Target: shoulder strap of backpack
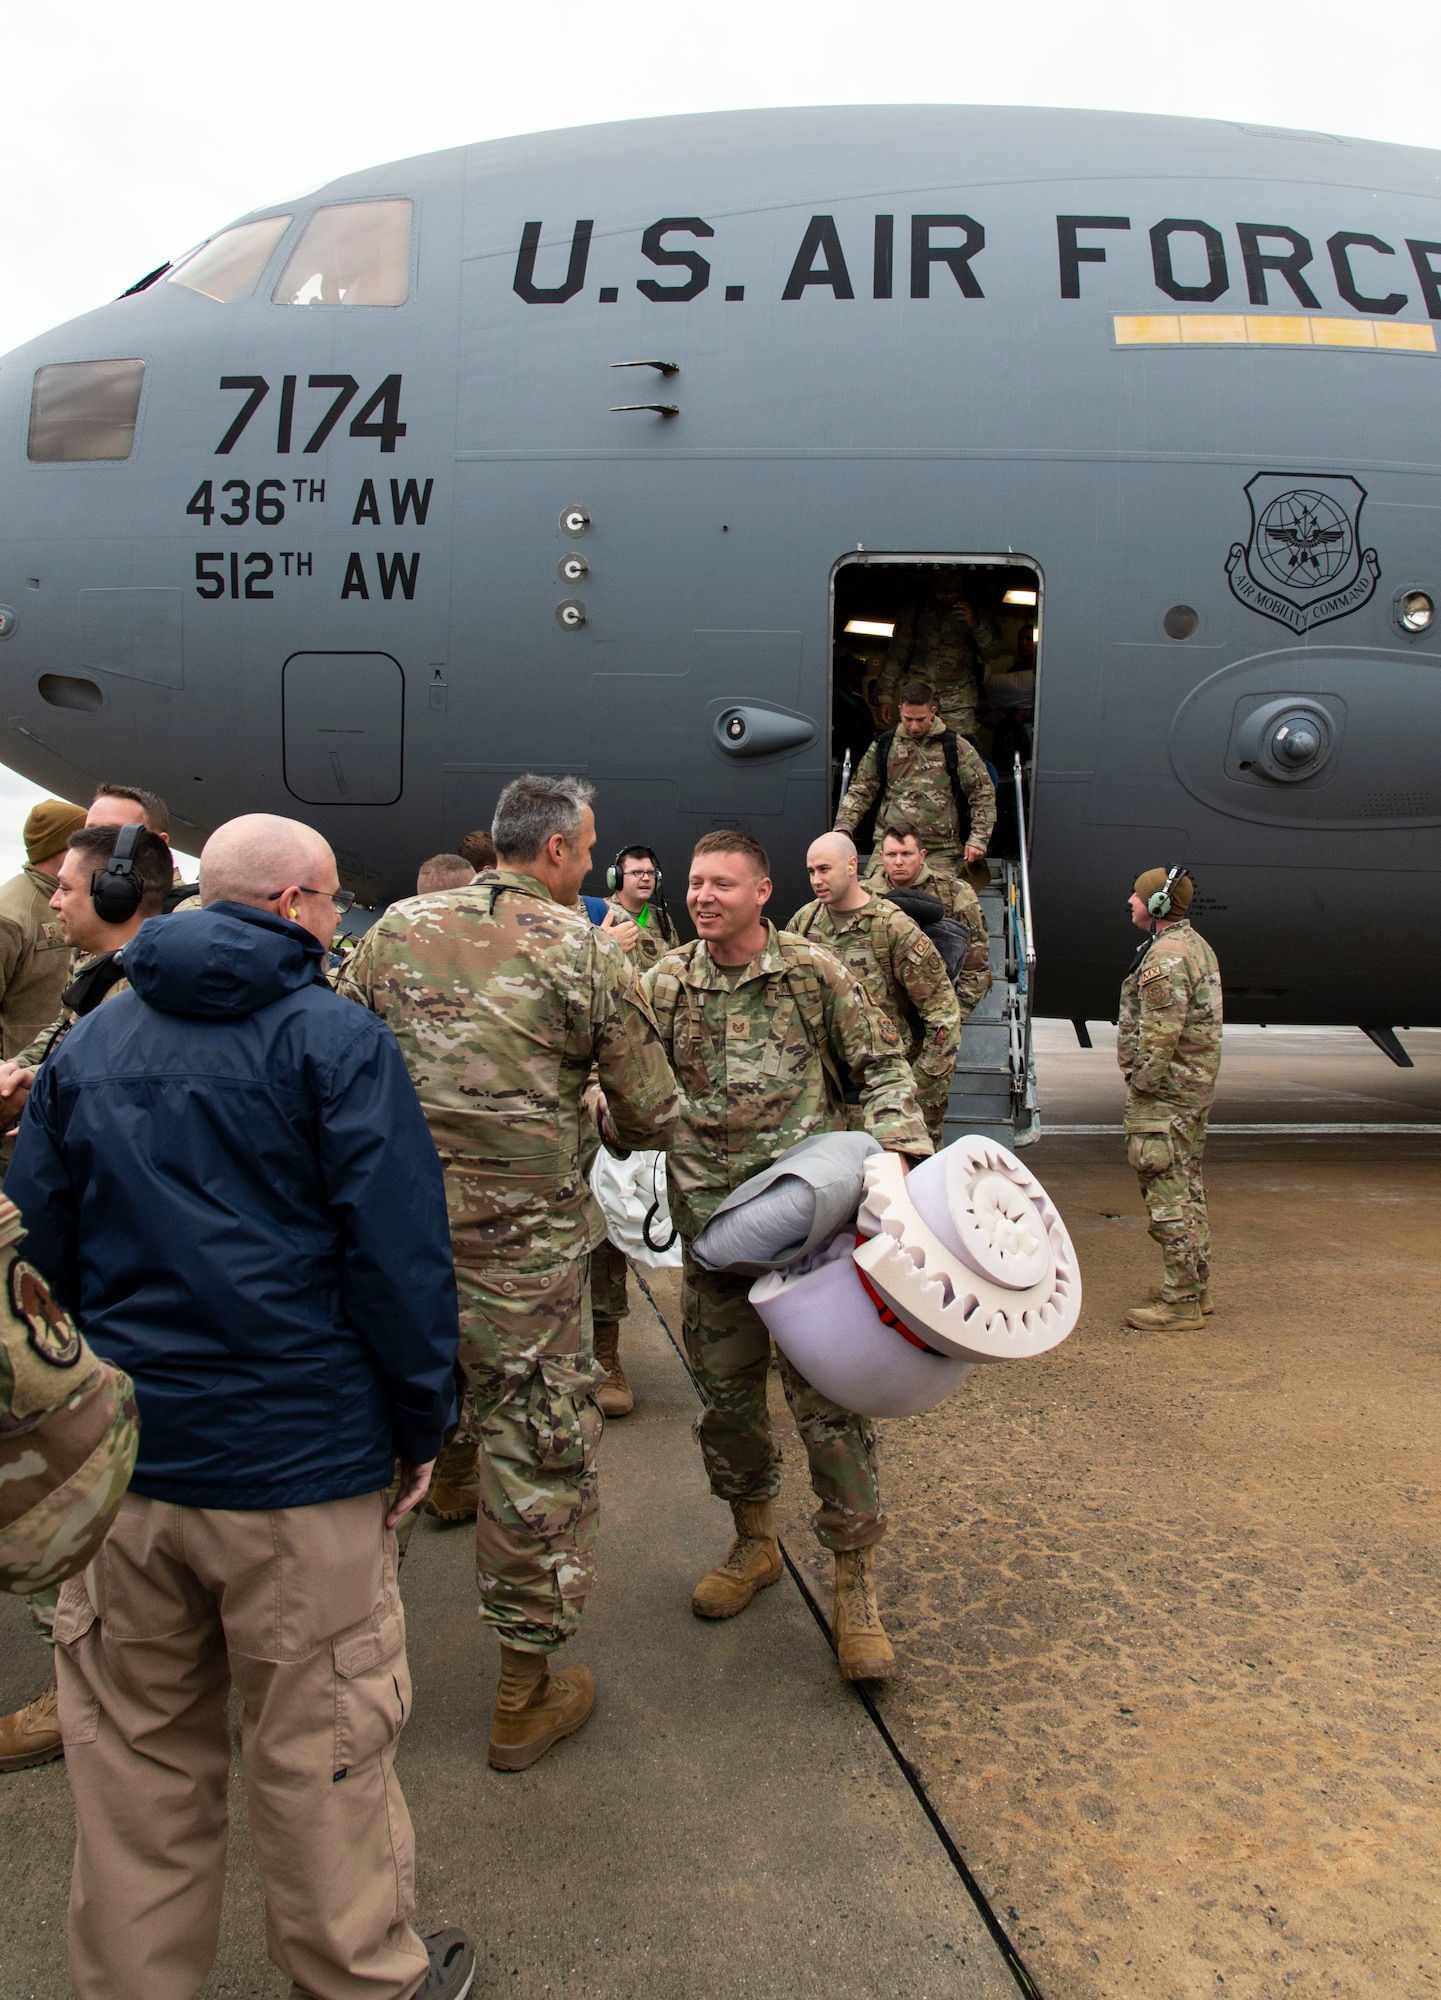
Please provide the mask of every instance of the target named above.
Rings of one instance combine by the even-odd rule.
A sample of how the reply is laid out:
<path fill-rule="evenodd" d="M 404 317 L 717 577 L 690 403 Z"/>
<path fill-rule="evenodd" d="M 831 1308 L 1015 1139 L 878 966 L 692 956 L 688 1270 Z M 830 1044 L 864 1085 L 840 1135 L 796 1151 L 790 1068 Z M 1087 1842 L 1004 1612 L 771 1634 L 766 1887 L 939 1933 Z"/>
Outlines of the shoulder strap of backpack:
<path fill-rule="evenodd" d="M 785 965 L 786 984 L 800 1015 L 809 1040 L 822 1066 L 833 1110 L 844 1104 L 844 1088 L 826 1025 L 819 978 L 808 956 L 795 952 L 782 942 L 780 946 Z"/>
<path fill-rule="evenodd" d="M 877 769 L 879 788 L 873 810 L 878 812 L 887 792 L 889 759 L 897 731 L 894 725 L 876 738 Z"/>
<path fill-rule="evenodd" d="M 963 846 L 968 839 L 971 826 L 970 804 L 961 787 L 959 772 L 959 756 L 956 732 L 948 727 L 943 730 L 942 741 L 943 756 L 956 809 L 959 838 Z"/>

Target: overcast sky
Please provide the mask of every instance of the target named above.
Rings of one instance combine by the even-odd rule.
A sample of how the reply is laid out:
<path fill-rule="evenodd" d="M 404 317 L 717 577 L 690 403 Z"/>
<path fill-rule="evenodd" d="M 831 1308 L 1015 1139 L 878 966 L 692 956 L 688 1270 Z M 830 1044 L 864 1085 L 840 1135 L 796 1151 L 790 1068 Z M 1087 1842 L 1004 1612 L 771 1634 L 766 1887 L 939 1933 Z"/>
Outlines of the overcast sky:
<path fill-rule="evenodd" d="M 736 0 L 578 6 L 376 0 L 254 0 L 230 9 L 158 0 L 71 0 L 63 7 L 7 10 L 3 34 L 5 94 L 0 131 L 0 352 L 102 301 L 248 209 L 301 194 L 345 172 L 452 145 L 552 127 L 734 107 L 926 101 L 1072 106 L 1236 119 L 1441 146 L 1435 79 L 1441 50 L 1438 0 L 1375 0 L 1364 9 L 1327 0 L 1267 8 L 1251 0 L 1033 1 L 1004 8 L 965 0 Z M 9 873 L 19 849 L 6 837 L 36 790 L 0 771 L 0 871 Z"/>

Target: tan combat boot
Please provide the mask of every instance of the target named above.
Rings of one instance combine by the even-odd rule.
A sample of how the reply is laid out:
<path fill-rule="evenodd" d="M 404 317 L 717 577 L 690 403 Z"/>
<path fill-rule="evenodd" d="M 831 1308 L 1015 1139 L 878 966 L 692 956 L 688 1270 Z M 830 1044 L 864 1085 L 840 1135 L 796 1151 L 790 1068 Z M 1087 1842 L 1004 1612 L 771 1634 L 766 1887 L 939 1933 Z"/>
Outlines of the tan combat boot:
<path fill-rule="evenodd" d="M 479 1480 L 476 1448 L 472 1448 L 468 1461 L 451 1464 L 448 1460 L 460 1461 L 460 1455 L 453 1446 L 441 1454 L 440 1467 L 433 1478 L 424 1503 L 424 1511 L 443 1522 L 462 1522 L 476 1517 L 479 1503 Z"/>
<path fill-rule="evenodd" d="M 20 1709 L 0 1719 L 0 1772 L 17 1771 L 61 1758 L 64 1752 L 58 1717 L 56 1682 L 52 1679 L 45 1690 Z"/>
<path fill-rule="evenodd" d="M 594 1345 L 596 1360 L 606 1371 L 606 1379 L 599 1384 L 595 1394 L 598 1406 L 607 1419 L 628 1415 L 634 1408 L 634 1396 L 623 1369 L 619 1354 L 620 1327 L 617 1322 L 597 1321 L 594 1330 Z"/>
<path fill-rule="evenodd" d="M 832 1625 L 841 1675 L 849 1681 L 878 1681 L 890 1678 L 895 1669 L 895 1655 L 881 1623 L 872 1574 L 872 1550 L 868 1548 L 835 1553 L 835 1588 Z"/>
<path fill-rule="evenodd" d="M 1203 1285 L 1200 1289 L 1198 1302 L 1203 1316 L 1210 1316 L 1214 1310 L 1208 1285 Z M 1162 1287 L 1153 1287 L 1149 1294 L 1150 1300 L 1154 1303 L 1162 1302 Z"/>
<path fill-rule="evenodd" d="M 492 1719 L 488 1758 L 491 1768 L 515 1772 L 529 1768 L 555 1743 L 580 1729 L 591 1716 L 595 1702 L 594 1674 L 582 1665 L 551 1673 L 546 1656 L 522 1651 L 501 1644 L 501 1677 Z"/>
<path fill-rule="evenodd" d="M 773 1501 L 731 1502 L 737 1534 L 725 1559 L 701 1578 L 692 1596 L 692 1610 L 699 1617 L 718 1619 L 736 1615 L 748 1605 L 758 1590 L 777 1582 L 784 1570 L 776 1528 Z"/>
<path fill-rule="evenodd" d="M 1128 1327 L 1142 1331 L 1203 1330 L 1203 1307 L 1199 1300 L 1169 1302 L 1162 1299 L 1153 1304 L 1132 1309 L 1126 1314 L 1125 1322 Z"/>

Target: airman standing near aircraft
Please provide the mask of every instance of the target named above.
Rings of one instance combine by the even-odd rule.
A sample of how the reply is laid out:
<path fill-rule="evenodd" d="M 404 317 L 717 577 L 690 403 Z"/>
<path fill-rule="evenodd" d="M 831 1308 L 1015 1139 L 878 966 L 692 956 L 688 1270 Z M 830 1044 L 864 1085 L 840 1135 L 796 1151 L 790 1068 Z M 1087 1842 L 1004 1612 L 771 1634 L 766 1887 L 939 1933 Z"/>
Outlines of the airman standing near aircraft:
<path fill-rule="evenodd" d="M 608 873 L 608 919 L 628 927 L 617 935 L 637 974 L 645 973 L 680 942 L 662 895 L 659 860 L 651 848 L 635 844 L 620 850 Z M 607 1372 L 596 1390 L 599 1407 L 607 1419 L 630 1414 L 635 1402 L 619 1353 L 620 1324 L 628 1315 L 628 1266 L 624 1253 L 605 1236 L 591 1252 L 590 1273 L 596 1361 Z"/>
<path fill-rule="evenodd" d="M 56 1015 L 69 974 L 69 952 L 59 918 L 50 907 L 69 836 L 86 822 L 83 809 L 49 798 L 32 808 L 23 828 L 27 862 L 22 872 L 0 887 L 0 1058 L 13 1059 Z"/>
<path fill-rule="evenodd" d="M 875 806 L 877 837 L 895 824 L 906 823 L 917 831 L 928 852 L 933 867 L 959 877 L 965 868 L 982 862 L 995 825 L 995 790 L 980 754 L 939 717 L 934 689 L 923 682 L 910 682 L 901 689 L 901 726 L 883 732 L 866 750 L 837 813 L 833 830 L 852 835 Z"/>
<path fill-rule="evenodd" d="M 661 961 L 642 982 L 683 1095 L 668 1153 L 670 1207 L 685 1244 L 682 1337 L 706 1406 L 697 1429 L 713 1494 L 731 1504 L 736 1533 L 729 1552 L 696 1586 L 691 1607 L 702 1618 L 732 1617 L 783 1573 L 773 1505 L 782 1471 L 766 1405 L 770 1338 L 748 1299 L 749 1276 L 703 1269 L 692 1259 L 689 1246 L 725 1196 L 803 1137 L 847 1128 L 841 1076 L 858 1077 L 866 1128 L 885 1146 L 916 1159 L 932 1152 L 895 1026 L 875 1010 L 846 966 L 819 942 L 780 932 L 762 915 L 772 889 L 766 852 L 745 833 L 716 831 L 701 838 L 692 860 L 687 905 L 699 938 Z M 780 1378 L 804 1445 L 819 1506 L 813 1525 L 836 1564 L 833 1628 L 841 1671 L 847 1679 L 884 1679 L 895 1667 L 877 1605 L 869 1552 L 884 1534 L 872 1423 L 829 1402 L 782 1356 Z"/>
<path fill-rule="evenodd" d="M 18 1057 L 0 1064 L 0 1123 L 11 1127 L 23 1112 L 41 1060 L 75 1020 L 126 989 L 121 952 L 149 916 L 161 913 L 172 873 L 171 853 L 163 840 L 135 822 L 125 839 L 134 845 L 130 891 L 115 890 L 125 914 L 110 900 L 106 876 L 125 828 L 112 822 L 78 827 L 71 835 L 59 868 L 52 904 L 66 943 L 85 957 L 69 986 L 59 1020 L 48 1025 Z M 18 1710 L 0 1718 L 0 1772 L 59 1758 L 63 1753 L 54 1677 L 44 1690 Z M 29 1595 L 29 1609 L 37 1631 L 50 1644 L 56 1605 L 56 1591 L 39 1589 Z M 110 912 L 103 914 L 96 897 Z"/>
<path fill-rule="evenodd" d="M 452 1451 L 478 1443 L 477 1569 L 482 1617 L 500 1636 L 501 1674 L 488 1754 L 495 1769 L 522 1770 L 587 1721 L 594 1704 L 594 1679 L 585 1666 L 550 1672 L 548 1657 L 576 1631 L 593 1582 L 597 1499 L 595 1456 L 601 1430 L 587 1272 L 592 1202 L 580 1164 L 584 1123 L 593 1110 L 622 1147 L 661 1146 L 677 1115 L 676 1089 L 656 1029 L 621 950 L 575 905 L 595 844 L 590 785 L 579 779 L 525 775 L 502 791 L 492 828 L 499 861 L 467 888 L 396 904 L 369 930 L 350 962 L 344 988 L 389 1021 L 399 1040 L 444 1167 L 461 1306 L 462 1412 Z M 593 1064 L 603 1096 L 591 1107 L 585 1100 Z"/>
<path fill-rule="evenodd" d="M 1141 1331 L 1199 1330 L 1211 1308 L 1209 1289 L 1210 1232 L 1201 1164 L 1221 1056 L 1222 992 L 1216 955 L 1186 917 L 1195 891 L 1184 870 L 1154 868 L 1137 877 L 1129 903 L 1133 923 L 1148 934 L 1121 988 L 1117 1053 L 1127 1084 L 1125 1122 L 1128 1161 L 1137 1173 L 1150 1219 L 1149 1234 L 1163 1247 L 1164 1281 L 1150 1304 L 1127 1312 L 1127 1324 Z"/>
<path fill-rule="evenodd" d="M 648 970 L 681 942 L 662 895 L 660 866 L 654 851 L 645 846 L 632 845 L 621 850 L 608 874 L 610 911 L 636 925 L 638 934 L 634 943 L 626 947 L 638 974 Z"/>
<path fill-rule="evenodd" d="M 927 852 L 913 826 L 901 820 L 887 830 L 867 872 L 867 882 L 882 893 L 891 888 L 913 890 L 939 899 L 947 916 L 966 927 L 970 940 L 961 969 L 954 979 L 962 1026 L 992 985 L 988 930 L 979 897 L 965 878 L 936 874 L 930 867 Z"/>
<path fill-rule="evenodd" d="M 943 575 L 935 580 L 928 594 L 910 601 L 898 619 L 875 690 L 882 722 L 893 721 L 897 685 L 907 680 L 927 682 L 936 690 L 942 722 L 963 738 L 976 732 L 981 664 L 995 659 L 1003 649 L 1001 635 L 991 621 L 978 615 L 965 594 L 961 577 Z"/>
<path fill-rule="evenodd" d="M 6 1271 L 0 1294 L 0 1588 L 45 1606 L 41 1626 L 48 1639 L 60 1584 L 83 1569 L 99 1546 L 127 1490 L 138 1447 L 138 1417 L 130 1378 L 95 1355 L 17 1247 L 25 1231 L 15 1203 L 0 1195 L 0 1260 Z M 13 1771 L 50 1761 L 62 1754 L 53 1677 L 47 1692 L 0 1722 L 0 1770 Z"/>
<path fill-rule="evenodd" d="M 956 995 L 940 954 L 912 919 L 883 896 L 872 896 L 859 881 L 857 848 L 847 835 L 833 833 L 820 836 L 807 851 L 807 868 L 816 898 L 795 913 L 786 927 L 789 932 L 813 938 L 837 954 L 900 1033 L 933 1149 L 939 1149 L 951 1078 L 960 1046 L 960 1014 Z M 859 1093 L 853 1082 L 847 1091 L 848 1123 L 854 1129 L 866 1128 Z"/>

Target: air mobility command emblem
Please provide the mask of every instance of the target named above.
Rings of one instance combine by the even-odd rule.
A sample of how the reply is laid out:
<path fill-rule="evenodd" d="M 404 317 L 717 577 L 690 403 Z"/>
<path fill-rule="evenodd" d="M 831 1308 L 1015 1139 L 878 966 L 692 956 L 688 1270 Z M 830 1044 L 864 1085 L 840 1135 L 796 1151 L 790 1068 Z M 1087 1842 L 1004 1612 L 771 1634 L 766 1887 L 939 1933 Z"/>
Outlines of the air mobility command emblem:
<path fill-rule="evenodd" d="M 1372 597 L 1380 572 L 1376 549 L 1362 549 L 1359 522 L 1366 492 L 1354 478 L 1340 475 L 1310 476 L 1302 483 L 1293 475 L 1265 472 L 1255 475 L 1245 489 L 1252 519 L 1247 544 L 1233 543 L 1225 563 L 1232 592 L 1244 605 L 1298 633 L 1358 610 Z"/>

